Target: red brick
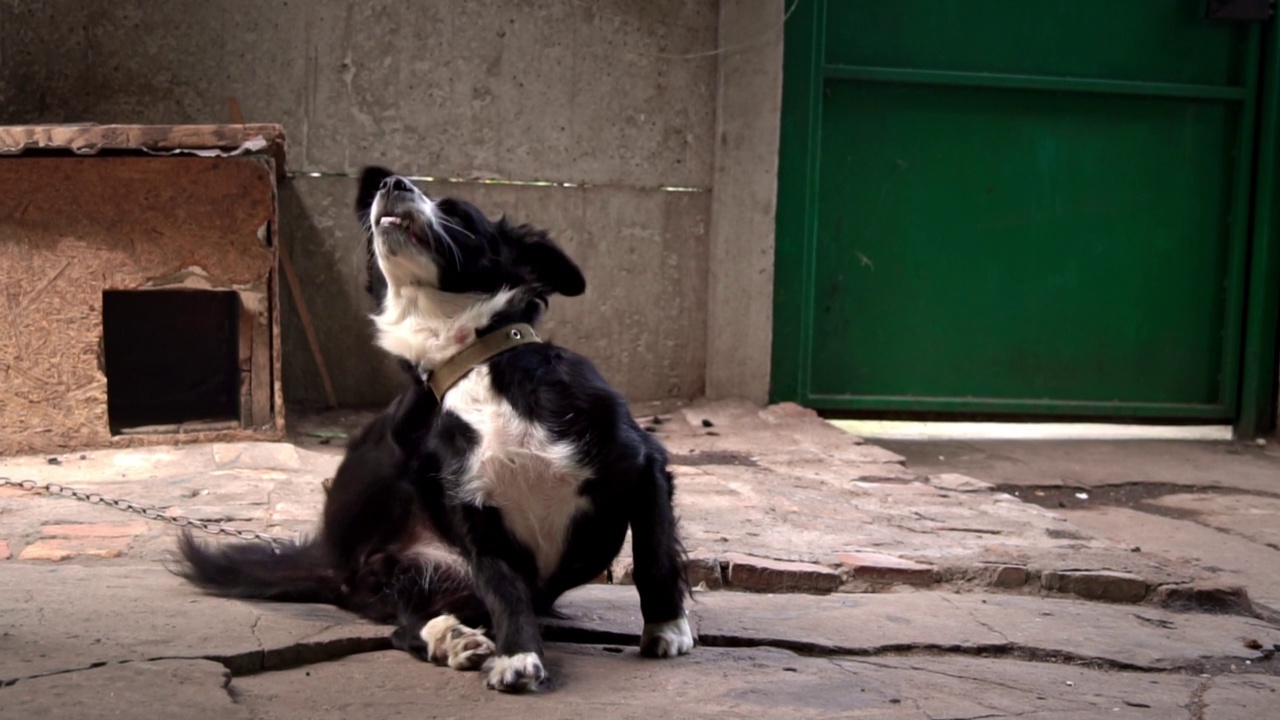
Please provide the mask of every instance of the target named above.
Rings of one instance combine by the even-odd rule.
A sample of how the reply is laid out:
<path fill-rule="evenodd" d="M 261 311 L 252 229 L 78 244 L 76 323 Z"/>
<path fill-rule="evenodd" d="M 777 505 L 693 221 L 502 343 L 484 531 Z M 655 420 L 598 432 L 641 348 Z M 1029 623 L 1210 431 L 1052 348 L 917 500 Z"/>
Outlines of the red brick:
<path fill-rule="evenodd" d="M 118 558 L 127 551 L 131 538 L 109 538 L 62 539 L 54 538 L 41 539 L 27 546 L 19 555 L 19 560 L 45 560 L 57 562 L 79 556 L 89 556 L 107 558 Z"/>
<path fill-rule="evenodd" d="M 1204 612 L 1216 612 L 1252 615 L 1255 611 L 1246 589 L 1240 585 L 1206 582 L 1198 583 L 1159 586 L 1152 594 L 1152 601 L 1158 606 L 1181 611 L 1193 610 Z"/>
<path fill-rule="evenodd" d="M 94 523 L 56 524 L 46 525 L 41 528 L 42 535 L 46 537 L 67 538 L 113 538 L 126 537 L 131 538 L 146 532 L 148 526 L 145 521 L 138 520 L 129 522 L 117 523 Z"/>
<path fill-rule="evenodd" d="M 1148 585 L 1141 577 L 1129 573 L 1101 570 L 1096 571 L 1047 571 L 1041 575 L 1041 587 L 1046 590 L 1072 594 L 1085 599 L 1127 603 L 1141 602 L 1146 596 Z"/>
<path fill-rule="evenodd" d="M 724 584 L 720 563 L 715 557 L 694 556 L 687 560 L 685 566 L 686 574 L 690 587 L 696 588 L 705 583 L 707 590 L 714 590 L 721 589 Z"/>
<path fill-rule="evenodd" d="M 783 593 L 829 593 L 837 589 L 842 582 L 839 573 L 825 566 L 809 563 L 776 560 L 729 552 L 724 558 L 728 563 L 728 572 L 725 580 L 728 586 L 760 592 Z"/>
<path fill-rule="evenodd" d="M 989 584 L 994 587 L 1003 588 L 1015 588 L 1024 587 L 1030 575 L 1025 567 L 1010 565 L 1001 565 L 990 568 L 989 573 Z"/>
<path fill-rule="evenodd" d="M 9 560 L 12 556 L 7 540 L 0 540 L 0 560 Z"/>
<path fill-rule="evenodd" d="M 904 559 L 878 553 L 866 552 L 836 554 L 838 559 L 849 570 L 854 579 L 877 583 L 915 585 L 920 586 L 934 584 L 938 578 L 937 570 L 931 566 Z"/>

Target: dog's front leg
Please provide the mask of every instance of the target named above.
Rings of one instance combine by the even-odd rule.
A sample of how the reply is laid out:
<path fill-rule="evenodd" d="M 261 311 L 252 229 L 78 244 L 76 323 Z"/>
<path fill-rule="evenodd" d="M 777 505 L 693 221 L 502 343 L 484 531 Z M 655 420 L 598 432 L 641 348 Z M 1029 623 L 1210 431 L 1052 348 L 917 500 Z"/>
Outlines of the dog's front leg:
<path fill-rule="evenodd" d="M 535 690 L 548 678 L 542 663 L 543 647 L 540 628 L 534 612 L 530 590 L 524 579 L 504 558 L 512 557 L 512 543 L 494 507 L 475 508 L 463 526 L 469 529 L 468 535 L 475 587 L 491 616 L 497 652 L 485 665 L 487 687 L 506 692 L 518 692 Z"/>
<path fill-rule="evenodd" d="M 683 604 L 688 592 L 683 560 L 684 553 L 677 533 L 672 503 L 673 480 L 668 470 L 651 461 L 633 484 L 630 524 L 632 533 L 633 579 L 639 593 L 644 624 L 640 645 L 641 654 L 653 657 L 672 657 L 689 653 L 694 642 Z"/>

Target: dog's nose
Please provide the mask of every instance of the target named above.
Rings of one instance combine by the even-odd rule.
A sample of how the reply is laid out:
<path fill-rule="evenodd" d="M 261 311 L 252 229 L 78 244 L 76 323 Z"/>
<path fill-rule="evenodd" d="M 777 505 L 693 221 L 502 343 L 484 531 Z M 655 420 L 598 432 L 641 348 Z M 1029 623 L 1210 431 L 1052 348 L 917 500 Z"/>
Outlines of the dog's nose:
<path fill-rule="evenodd" d="M 410 190 L 411 186 L 407 180 L 400 176 L 396 175 L 392 175 L 384 179 L 380 186 L 380 190 L 391 192 L 406 192 Z"/>

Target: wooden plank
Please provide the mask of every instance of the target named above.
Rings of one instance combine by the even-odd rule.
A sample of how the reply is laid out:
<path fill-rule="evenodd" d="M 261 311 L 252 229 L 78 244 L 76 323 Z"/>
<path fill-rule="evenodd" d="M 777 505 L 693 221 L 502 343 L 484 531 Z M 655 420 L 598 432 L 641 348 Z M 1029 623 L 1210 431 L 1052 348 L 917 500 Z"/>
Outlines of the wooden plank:
<path fill-rule="evenodd" d="M 264 309 L 254 314 L 252 342 L 252 356 L 251 375 L 253 428 L 272 426 L 272 407 L 273 383 L 271 344 L 271 325 L 268 311 Z"/>
<path fill-rule="evenodd" d="M 274 185 L 273 190 L 272 217 L 268 229 L 270 235 L 268 239 L 273 255 L 273 261 L 268 279 L 269 313 L 271 324 L 272 367 L 274 411 L 274 428 L 281 433 L 285 432 L 286 412 L 283 390 L 283 353 L 281 337 L 281 314 L 279 279 L 279 185 Z"/>
<path fill-rule="evenodd" d="M 238 336 L 238 363 L 240 392 L 239 393 L 240 421 L 241 427 L 248 428 L 255 426 L 252 389 L 253 383 L 252 364 L 255 314 L 242 303 L 240 307 L 240 318 Z"/>
<path fill-rule="evenodd" d="M 82 124 L 78 125 L 34 125 L 0 126 L 0 155 L 18 155 L 27 150 L 66 150 L 82 155 L 92 155 L 104 150 L 135 151 L 157 153 L 171 153 L 177 151 L 195 151 L 214 152 L 222 155 L 241 154 L 266 154 L 274 158 L 278 175 L 284 176 L 286 141 L 283 125 L 275 124 L 161 125 L 110 125 Z"/>
<path fill-rule="evenodd" d="M 301 323 L 325 390 L 328 407 L 333 408 L 337 406 L 336 395 L 314 328 L 306 301 L 292 264 L 288 248 L 279 248 L 278 257 L 290 290 L 290 294 L 300 318 Z M 282 244 L 277 241 L 277 248 Z"/>

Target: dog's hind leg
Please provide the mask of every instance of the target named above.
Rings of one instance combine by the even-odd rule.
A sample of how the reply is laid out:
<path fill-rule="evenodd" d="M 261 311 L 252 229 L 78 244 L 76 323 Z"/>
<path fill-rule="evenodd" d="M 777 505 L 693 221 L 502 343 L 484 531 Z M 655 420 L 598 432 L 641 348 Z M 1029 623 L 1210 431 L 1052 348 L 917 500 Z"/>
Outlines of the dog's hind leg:
<path fill-rule="evenodd" d="M 658 455 L 649 461 L 644 470 L 632 485 L 630 526 L 632 531 L 633 577 L 639 595 L 644 623 L 640 644 L 641 654 L 653 657 L 672 657 L 688 653 L 693 648 L 694 641 L 684 609 L 684 602 L 688 594 L 688 585 L 683 562 L 685 553 L 678 536 L 672 503 L 673 495 L 673 478 L 665 466 L 658 463 Z"/>

